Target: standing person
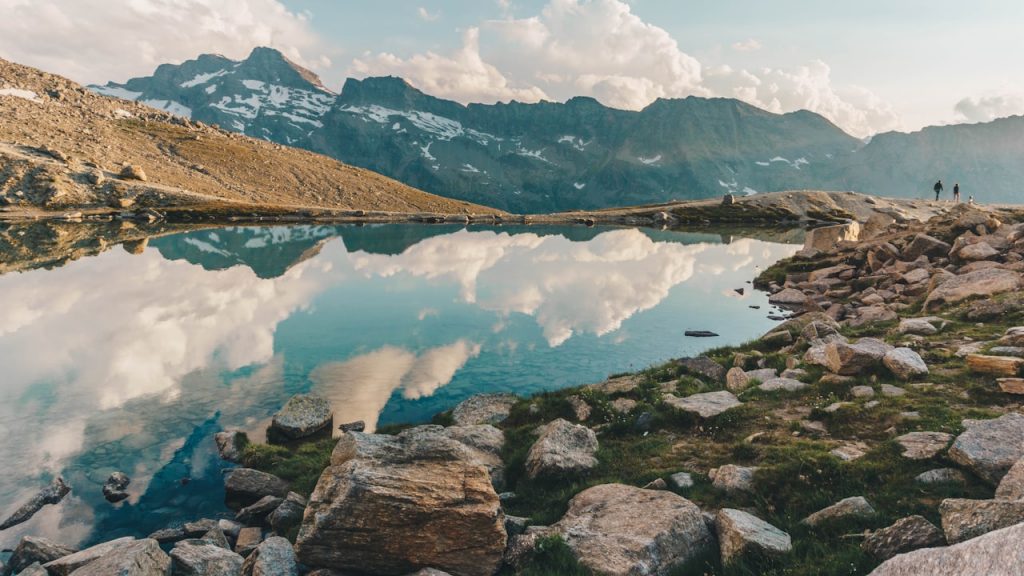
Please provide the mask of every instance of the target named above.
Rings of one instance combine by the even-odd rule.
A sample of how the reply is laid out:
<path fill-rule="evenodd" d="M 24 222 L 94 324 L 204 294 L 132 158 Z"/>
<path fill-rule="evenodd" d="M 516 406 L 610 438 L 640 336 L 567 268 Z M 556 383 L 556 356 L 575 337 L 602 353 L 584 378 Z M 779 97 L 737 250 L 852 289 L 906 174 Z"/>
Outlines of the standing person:
<path fill-rule="evenodd" d="M 959 183 L 955 183 L 953 191 L 954 202 L 959 204 L 960 200 L 960 190 Z"/>
<path fill-rule="evenodd" d="M 935 200 L 938 201 L 940 194 L 943 190 L 943 185 L 941 179 L 937 181 L 933 187 L 935 194 Z"/>

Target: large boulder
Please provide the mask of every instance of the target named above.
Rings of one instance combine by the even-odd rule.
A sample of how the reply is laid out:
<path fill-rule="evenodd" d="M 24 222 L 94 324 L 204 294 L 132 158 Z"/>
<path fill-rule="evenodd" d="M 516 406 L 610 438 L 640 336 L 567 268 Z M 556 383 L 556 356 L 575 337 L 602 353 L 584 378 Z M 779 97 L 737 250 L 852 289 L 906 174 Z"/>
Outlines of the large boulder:
<path fill-rule="evenodd" d="M 484 424 L 494 425 L 503 422 L 508 416 L 511 409 L 519 400 L 514 394 L 483 394 L 472 396 L 455 407 L 452 412 L 452 419 L 456 425 L 465 426 Z"/>
<path fill-rule="evenodd" d="M 965 431 L 957 437 L 948 453 L 953 461 L 967 468 L 995 487 L 1014 464 L 1024 456 L 1024 415 L 1017 413 L 1008 413 L 998 418 L 987 420 L 963 420 Z"/>
<path fill-rule="evenodd" d="M 109 547 L 100 553 L 93 552 L 88 561 L 80 563 L 71 559 L 79 555 L 83 555 L 93 549 L 86 550 L 43 565 L 50 573 L 59 576 L 67 576 L 72 573 L 76 576 L 166 576 L 169 571 L 171 559 L 161 548 L 157 541 L 151 539 L 133 540 Z"/>
<path fill-rule="evenodd" d="M 236 576 L 240 573 L 244 559 L 239 554 L 220 546 L 200 541 L 185 541 L 177 544 L 170 553 L 173 576 Z"/>
<path fill-rule="evenodd" d="M 449 437 L 461 443 L 468 448 L 476 460 L 486 466 L 492 478 L 492 482 L 497 489 L 504 485 L 504 465 L 501 455 L 505 440 L 504 434 L 500 429 L 488 424 L 478 424 L 480 425 L 452 426 L 443 429 L 443 433 Z"/>
<path fill-rule="evenodd" d="M 315 394 L 298 394 L 289 399 L 281 410 L 273 416 L 270 428 L 272 433 L 278 434 L 286 439 L 292 440 L 307 437 L 330 428 L 333 421 L 333 412 L 327 399 Z"/>
<path fill-rule="evenodd" d="M 669 405 L 680 410 L 698 415 L 703 418 L 710 418 L 743 404 L 728 390 L 695 394 L 684 398 L 679 398 L 672 394 L 663 395 L 663 401 Z"/>
<path fill-rule="evenodd" d="M 870 576 L 997 576 L 1018 576 L 1024 573 L 1024 546 L 1019 546 L 1024 537 L 1024 523 L 1018 525 L 991 532 L 977 538 L 948 547 L 923 549 L 899 555 L 887 561 L 874 570 Z"/>
<path fill-rule="evenodd" d="M 350 432 L 342 436 L 332 453 L 330 466 L 325 469 L 311 495 L 295 546 L 298 558 L 305 566 L 400 576 L 429 566 L 463 576 L 490 576 L 499 566 L 507 540 L 498 497 L 493 487 L 487 466 L 479 461 L 469 447 L 446 435 L 440 426 L 423 426 L 406 430 L 396 436 Z"/>
<path fill-rule="evenodd" d="M 945 538 L 941 530 L 922 516 L 915 515 L 899 519 L 890 526 L 869 533 L 861 545 L 862 549 L 879 560 L 886 560 L 898 554 L 929 547 L 941 546 L 945 544 Z"/>
<path fill-rule="evenodd" d="M 725 367 L 706 356 L 678 359 L 678 363 L 690 373 L 707 379 L 712 382 L 719 383 L 724 381 L 726 373 Z"/>
<path fill-rule="evenodd" d="M 302 521 L 307 502 L 305 498 L 294 492 L 289 492 L 283 502 L 271 513 L 267 517 L 267 522 L 277 534 L 285 534 L 293 527 L 299 525 Z"/>
<path fill-rule="evenodd" d="M 806 305 L 809 301 L 809 297 L 803 292 L 794 288 L 786 288 L 769 296 L 768 302 L 772 304 L 784 307 L 798 307 Z"/>
<path fill-rule="evenodd" d="M 538 438 L 528 452 L 525 467 L 530 478 L 558 476 L 577 473 L 592 469 L 598 464 L 595 454 L 598 448 L 598 441 L 594 431 L 584 426 L 571 423 L 563 419 L 557 419 L 542 427 Z"/>
<path fill-rule="evenodd" d="M 902 250 L 901 257 L 904 261 L 911 262 L 916 260 L 922 255 L 932 258 L 947 256 L 951 248 L 950 244 L 928 235 L 924 234 L 919 234 Z"/>
<path fill-rule="evenodd" d="M 131 545 L 138 541 L 131 537 L 124 537 L 118 539 L 102 543 L 69 555 L 64 556 L 43 565 L 47 571 L 55 576 L 68 576 L 71 572 L 107 555 L 114 554 L 119 548 Z"/>
<path fill-rule="evenodd" d="M 925 300 L 924 306 L 925 310 L 933 310 L 945 305 L 958 303 L 969 298 L 995 295 L 1002 293 L 1020 290 L 1024 284 L 1024 280 L 1019 273 L 1010 270 L 994 268 L 988 268 L 971 272 L 951 278 L 940 284 L 932 290 Z"/>
<path fill-rule="evenodd" d="M 291 544 L 286 538 L 275 536 L 265 540 L 245 559 L 241 572 L 242 576 L 298 576 L 299 572 L 295 553 Z"/>
<path fill-rule="evenodd" d="M 570 501 L 568 511 L 550 530 L 562 537 L 582 565 L 600 574 L 611 576 L 662 575 L 709 550 L 714 541 L 699 508 L 687 499 L 665 490 L 649 490 L 618 484 L 594 486 L 578 494 Z"/>
<path fill-rule="evenodd" d="M 897 377 L 903 380 L 910 380 L 917 377 L 927 375 L 929 370 L 926 364 L 919 354 L 909 348 L 901 347 L 889 351 L 884 355 L 883 360 L 884 365 Z"/>
<path fill-rule="evenodd" d="M 747 512 L 733 509 L 720 509 L 716 517 L 716 526 L 722 563 L 729 564 L 751 552 L 760 555 L 781 555 L 792 551 L 791 537 L 787 533 Z"/>
<path fill-rule="evenodd" d="M 967 540 L 998 529 L 1024 522 L 1024 501 L 952 499 L 944 499 L 940 505 L 939 510 L 946 539 L 951 544 Z"/>
<path fill-rule="evenodd" d="M 0 574 L 18 574 L 34 563 L 44 564 L 75 553 L 77 550 L 54 542 L 48 539 L 30 536 L 26 536 L 21 539 L 8 560 L 6 566 L 0 565 Z"/>
<path fill-rule="evenodd" d="M 253 469 L 245 468 L 237 468 L 228 472 L 224 477 L 225 495 L 225 501 L 228 507 L 238 510 L 255 503 L 266 496 L 272 496 L 283 499 L 289 491 L 289 483 L 273 475 Z"/>
<path fill-rule="evenodd" d="M 878 366 L 889 351 L 893 350 L 892 346 L 880 340 L 872 338 L 863 338 L 854 344 L 850 344 L 839 341 L 832 341 L 825 345 L 825 356 L 828 369 L 834 373 L 842 375 L 857 375 L 868 369 Z"/>

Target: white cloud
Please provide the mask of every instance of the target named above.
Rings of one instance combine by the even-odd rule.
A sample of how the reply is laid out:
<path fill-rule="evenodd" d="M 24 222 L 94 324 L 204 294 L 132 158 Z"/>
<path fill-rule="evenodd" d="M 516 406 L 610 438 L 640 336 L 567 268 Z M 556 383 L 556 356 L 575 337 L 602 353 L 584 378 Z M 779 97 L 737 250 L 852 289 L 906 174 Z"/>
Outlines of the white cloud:
<path fill-rule="evenodd" d="M 991 95 L 974 98 L 965 98 L 959 101 L 954 108 L 958 118 L 962 121 L 974 123 L 990 121 L 1004 117 L 1024 114 L 1024 94 L 1016 93 Z"/>
<path fill-rule="evenodd" d="M 421 6 L 422 7 L 418 7 L 417 12 L 418 17 L 423 20 L 429 22 L 437 21 L 440 17 L 440 11 L 436 11 L 432 13 L 426 8 Z"/>
<path fill-rule="evenodd" d="M 75 0 L 0 0 L 0 57 L 69 77 L 79 82 L 104 83 L 111 80 L 122 81 L 130 77 L 151 74 L 158 64 L 187 60 L 203 53 L 220 53 L 232 58 L 242 58 L 255 46 L 274 46 L 296 62 L 315 69 L 329 65 L 320 41 L 312 29 L 307 15 L 290 11 L 279 0 L 111 0 L 102 2 Z"/>
<path fill-rule="evenodd" d="M 732 44 L 733 49 L 739 52 L 752 52 L 761 50 L 763 46 L 757 39 L 752 38 Z"/>

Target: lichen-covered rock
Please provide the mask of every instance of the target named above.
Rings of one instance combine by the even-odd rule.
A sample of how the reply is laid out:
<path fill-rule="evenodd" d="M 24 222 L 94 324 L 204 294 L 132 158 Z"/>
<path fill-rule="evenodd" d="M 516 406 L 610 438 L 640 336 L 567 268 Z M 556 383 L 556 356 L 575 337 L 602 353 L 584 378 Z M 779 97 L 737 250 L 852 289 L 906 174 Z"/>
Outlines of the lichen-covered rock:
<path fill-rule="evenodd" d="M 836 503 L 829 506 L 810 515 L 801 522 L 810 526 L 818 526 L 832 522 L 854 518 L 868 518 L 874 515 L 875 511 L 865 498 L 859 496 L 842 499 Z"/>
<path fill-rule="evenodd" d="M 331 427 L 333 420 L 333 412 L 327 399 L 314 394 L 298 394 L 289 399 L 279 412 L 274 415 L 271 424 L 271 431 L 279 434 L 288 439 L 297 439 L 310 436 Z"/>
<path fill-rule="evenodd" d="M 715 522 L 719 542 L 722 564 L 730 564 L 751 552 L 761 555 L 780 555 L 788 553 L 792 550 L 792 543 L 789 534 L 747 512 L 733 509 L 720 509 Z"/>
<path fill-rule="evenodd" d="M 940 432 L 911 432 L 898 437 L 894 440 L 902 447 L 902 456 L 911 459 L 920 460 L 932 458 L 947 447 L 953 438 L 951 434 Z"/>
<path fill-rule="evenodd" d="M 1024 457 L 1014 464 L 1002 479 L 997 487 L 995 494 L 995 499 L 1008 500 L 1020 500 L 1024 499 Z"/>
<path fill-rule="evenodd" d="M 710 418 L 743 404 L 729 391 L 717 391 L 697 394 L 683 398 L 679 398 L 672 394 L 666 394 L 663 398 L 664 402 L 675 408 L 698 415 L 703 418 Z"/>
<path fill-rule="evenodd" d="M 810 385 L 800 381 L 788 378 L 773 378 L 764 382 L 757 387 L 761 390 L 770 392 L 775 391 L 783 391 L 792 392 L 801 390 L 806 388 Z"/>
<path fill-rule="evenodd" d="M 754 477 L 758 467 L 748 467 L 733 465 L 720 466 L 715 472 L 713 479 L 713 486 L 718 489 L 728 492 L 752 492 L 754 488 Z"/>
<path fill-rule="evenodd" d="M 945 544 L 945 538 L 941 530 L 922 516 L 916 515 L 899 519 L 888 527 L 873 531 L 868 534 L 861 546 L 863 550 L 867 552 L 879 560 L 886 560 L 898 554 L 929 547 L 941 546 Z"/>
<path fill-rule="evenodd" d="M 884 365 L 897 377 L 903 380 L 910 380 L 917 377 L 927 375 L 929 372 L 927 365 L 918 353 L 909 348 L 901 347 L 889 351 L 884 355 L 883 360 Z"/>
<path fill-rule="evenodd" d="M 746 389 L 750 382 L 750 379 L 742 368 L 738 367 L 734 367 L 729 369 L 726 375 L 726 387 L 730 392 L 737 393 L 741 392 Z"/>
<path fill-rule="evenodd" d="M 948 453 L 953 461 L 967 468 L 995 487 L 1014 464 L 1024 456 L 1024 415 L 1017 413 L 1008 413 L 998 418 L 987 420 L 963 420 L 965 431 L 957 437 Z"/>
<path fill-rule="evenodd" d="M 507 418 L 512 407 L 518 402 L 518 398 L 511 394 L 479 394 L 471 397 L 462 402 L 452 410 L 452 419 L 456 425 L 464 426 L 484 424 L 497 425 Z"/>
<path fill-rule="evenodd" d="M 1024 522 L 1024 502 L 1020 501 L 953 499 L 944 499 L 939 507 L 943 530 L 949 544 L 961 542 L 1004 527 Z"/>
<path fill-rule="evenodd" d="M 618 484 L 594 486 L 578 494 L 570 501 L 568 510 L 561 520 L 551 527 L 551 532 L 561 536 L 583 566 L 603 575 L 623 576 L 667 574 L 670 570 L 704 553 L 711 547 L 713 539 L 698 507 L 687 499 L 667 491 L 654 491 Z"/>
<path fill-rule="evenodd" d="M 929 548 L 898 555 L 887 561 L 871 572 L 870 576 L 997 576 L 1018 576 L 1024 572 L 1020 568 L 1024 563 L 1024 547 L 1019 545 L 1024 538 L 1024 523 L 1018 525 L 991 532 L 980 537 L 947 547 Z"/>
<path fill-rule="evenodd" d="M 538 438 L 528 452 L 525 465 L 528 474 L 531 478 L 557 476 L 579 473 L 594 468 L 598 463 L 595 454 L 598 448 L 598 441 L 595 433 L 587 427 L 571 423 L 563 419 L 558 419 L 542 427 Z"/>
<path fill-rule="evenodd" d="M 295 553 L 291 544 L 287 539 L 279 536 L 274 536 L 263 541 L 244 561 L 241 572 L 242 576 L 298 576 L 299 571 Z"/>
<path fill-rule="evenodd" d="M 801 291 L 793 288 L 787 288 L 769 296 L 769 303 L 781 306 L 803 306 L 809 301 L 809 297 Z"/>
<path fill-rule="evenodd" d="M 927 471 L 917 475 L 915 478 L 915 482 L 926 485 L 943 484 L 962 484 L 966 483 L 966 478 L 962 472 L 953 468 L 940 468 Z"/>

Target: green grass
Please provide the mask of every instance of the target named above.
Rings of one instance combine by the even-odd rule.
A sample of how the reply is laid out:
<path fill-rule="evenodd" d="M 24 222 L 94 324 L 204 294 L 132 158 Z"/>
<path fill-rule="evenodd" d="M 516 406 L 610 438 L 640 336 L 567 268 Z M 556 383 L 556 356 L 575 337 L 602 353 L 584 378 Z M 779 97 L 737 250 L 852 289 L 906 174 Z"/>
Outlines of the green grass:
<path fill-rule="evenodd" d="M 306 497 L 311 493 L 322 472 L 330 464 L 330 455 L 337 441 L 330 438 L 325 438 L 316 441 L 300 444 L 296 447 L 265 444 L 250 444 L 246 446 L 241 459 L 244 466 L 260 470 L 277 476 L 290 482 L 292 490 Z"/>

